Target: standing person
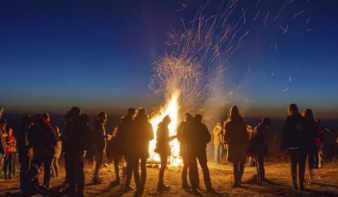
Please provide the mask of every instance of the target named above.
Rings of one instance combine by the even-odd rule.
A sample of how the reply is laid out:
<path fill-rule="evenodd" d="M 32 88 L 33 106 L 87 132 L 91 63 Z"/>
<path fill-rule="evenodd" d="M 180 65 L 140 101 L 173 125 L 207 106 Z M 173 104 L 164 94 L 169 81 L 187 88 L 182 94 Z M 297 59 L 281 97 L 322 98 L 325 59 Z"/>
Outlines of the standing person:
<path fill-rule="evenodd" d="M 3 163 L 4 158 L 6 155 L 6 142 L 5 138 L 7 137 L 6 128 L 7 123 L 6 120 L 2 119 L 0 119 L 0 170 Z"/>
<path fill-rule="evenodd" d="M 199 183 L 198 168 L 197 159 L 201 166 L 203 174 L 205 185 L 208 193 L 213 193 L 216 191 L 212 188 L 209 171 L 207 164 L 207 157 L 206 153 L 207 143 L 209 143 L 211 139 L 211 136 L 205 124 L 202 123 L 202 115 L 198 114 L 194 117 L 194 121 L 190 123 L 184 128 L 183 135 L 183 139 L 186 143 L 186 150 L 188 155 L 189 161 L 189 177 L 191 185 L 192 191 L 196 194 L 200 194 L 196 189 L 200 188 Z"/>
<path fill-rule="evenodd" d="M 59 174 L 59 159 L 61 155 L 62 149 L 62 141 L 60 139 L 61 134 L 59 128 L 60 127 L 55 126 L 55 128 L 57 140 L 56 146 L 54 148 L 54 154 L 52 164 L 52 177 L 56 177 L 57 178 Z"/>
<path fill-rule="evenodd" d="M 162 191 L 166 189 L 169 189 L 170 187 L 169 185 L 165 185 L 163 180 L 164 176 L 164 172 L 167 166 L 167 162 L 168 158 L 171 154 L 170 141 L 174 140 L 177 136 L 169 136 L 169 129 L 168 127 L 171 121 L 171 118 L 167 114 L 163 119 L 158 125 L 157 131 L 156 136 L 157 134 L 156 142 L 157 140 L 155 151 L 157 153 L 160 155 L 161 163 L 161 167 L 159 171 L 159 181 L 157 187 L 157 191 Z"/>
<path fill-rule="evenodd" d="M 254 166 L 254 162 L 253 159 L 256 158 L 252 155 L 248 154 L 247 157 L 247 166 L 249 167 Z M 253 131 L 251 125 L 247 125 L 247 130 L 249 138 L 249 140 L 250 142 L 253 135 Z M 249 146 L 248 150 L 250 148 Z"/>
<path fill-rule="evenodd" d="M 94 142 L 95 158 L 96 162 L 93 180 L 93 182 L 97 184 L 102 182 L 99 178 L 99 171 L 101 167 L 103 161 L 103 157 L 105 152 L 108 136 L 105 130 L 105 126 L 107 119 L 107 114 L 104 112 L 98 112 L 98 117 L 94 124 L 93 128 L 94 136 Z"/>
<path fill-rule="evenodd" d="M 12 179 L 12 172 L 14 166 L 15 168 L 14 164 L 13 166 L 17 151 L 16 148 L 16 140 L 14 136 L 13 137 L 13 132 L 12 128 L 8 128 L 7 130 L 6 145 L 6 154 L 4 164 L 4 178 L 7 179 L 7 178 Z M 9 173 L 8 174 L 8 178 L 7 175 L 7 169 Z M 15 169 L 13 174 L 14 176 L 15 174 Z"/>
<path fill-rule="evenodd" d="M 325 144 L 324 146 L 325 137 L 325 133 L 323 127 L 322 128 L 321 123 L 319 119 L 317 119 L 318 129 L 319 134 L 317 138 L 316 139 L 316 143 L 318 152 L 318 156 L 317 159 L 318 157 L 317 164 L 317 165 L 320 170 L 323 166 L 324 155 L 323 155 Z"/>
<path fill-rule="evenodd" d="M 33 124 L 32 118 L 30 115 L 26 115 L 22 117 L 22 122 L 19 129 L 17 143 L 18 143 L 18 147 L 19 161 L 21 163 L 20 170 L 20 180 L 22 179 L 24 174 L 26 173 L 29 168 L 31 160 L 31 148 L 28 147 L 29 141 L 28 143 L 28 138 L 27 138 Z"/>
<path fill-rule="evenodd" d="M 67 196 L 71 197 L 75 196 L 82 197 L 84 196 L 84 186 L 85 182 L 84 167 L 84 163 L 83 158 L 85 155 L 86 150 L 90 149 L 93 145 L 93 133 L 92 129 L 88 126 L 89 118 L 86 114 L 79 115 L 78 113 L 71 113 L 70 116 L 71 116 L 72 124 L 67 135 L 66 141 L 65 141 L 67 145 L 66 149 L 66 153 L 68 169 L 68 177 L 69 187 L 67 190 Z"/>
<path fill-rule="evenodd" d="M 234 179 L 232 186 L 232 188 L 236 188 L 241 186 L 241 182 L 242 176 L 244 172 L 244 165 L 246 161 L 246 150 L 248 143 L 249 139 L 246 127 L 246 124 L 244 119 L 240 113 L 236 105 L 233 105 L 230 110 L 230 114 L 228 120 L 224 124 L 224 129 L 225 133 L 224 137 L 224 141 L 228 146 L 228 161 L 233 163 Z"/>
<path fill-rule="evenodd" d="M 128 143 L 128 138 L 129 134 L 133 128 L 133 124 L 135 113 L 136 115 L 136 110 L 133 108 L 129 108 L 127 111 L 127 115 L 121 120 L 121 124 L 120 124 L 116 133 L 116 139 L 115 137 L 116 145 L 116 152 L 119 157 L 124 157 L 125 160 L 127 160 L 126 173 L 127 175 L 127 173 L 131 174 L 132 172 L 132 163 L 127 159 Z M 128 182 L 127 183 L 127 178 L 125 184 L 124 189 L 124 193 L 133 189 L 130 185 L 130 181 Z"/>
<path fill-rule="evenodd" d="M 316 156 L 318 156 L 318 152 L 315 150 L 317 149 L 316 144 L 316 138 L 317 138 L 319 134 L 318 129 L 318 125 L 313 116 L 313 113 L 311 109 L 305 109 L 302 114 L 303 118 L 304 117 L 307 124 L 306 130 L 308 138 L 308 144 L 306 145 L 308 148 L 308 162 L 309 174 L 309 178 L 308 183 L 311 184 L 313 178 L 312 173 L 312 171 L 315 166 Z"/>
<path fill-rule="evenodd" d="M 182 158 L 183 163 L 182 174 L 182 188 L 186 189 L 190 189 L 190 185 L 188 184 L 188 180 L 187 180 L 189 164 L 188 160 L 188 156 L 186 150 L 186 144 L 183 139 L 182 136 L 184 130 L 186 126 L 193 122 L 194 120 L 193 116 L 189 113 L 186 113 L 186 120 L 181 123 L 177 130 L 177 139 L 180 143 L 180 155 Z"/>
<path fill-rule="evenodd" d="M 250 151 L 252 151 L 255 156 L 257 169 L 257 177 L 258 183 L 260 183 L 265 180 L 264 158 L 264 156 L 266 156 L 268 152 L 268 130 L 271 125 L 271 120 L 268 118 L 263 118 L 263 119 L 259 125 L 255 127 L 253 133 L 252 137 L 250 141 Z"/>
<path fill-rule="evenodd" d="M 54 145 L 55 147 L 57 141 L 55 132 L 51 126 L 45 119 L 41 118 L 37 118 L 28 137 L 30 144 L 29 146 L 33 148 L 33 153 L 34 153 L 32 161 L 32 164 L 36 164 L 40 169 L 42 165 L 43 162 L 44 166 L 44 179 L 43 183 L 48 189 L 49 187 L 51 175 L 50 171 L 54 153 Z"/>
<path fill-rule="evenodd" d="M 129 143 L 134 145 L 129 147 L 128 155 L 131 157 L 134 162 L 133 164 L 134 176 L 136 184 L 140 184 L 135 193 L 137 196 L 143 193 L 147 175 L 146 168 L 146 163 L 149 156 L 149 142 L 154 139 L 154 135 L 152 126 L 148 120 L 148 116 L 144 108 L 140 108 L 137 114 L 134 119 L 134 128 L 129 134 Z M 138 172 L 139 160 L 141 160 L 141 176 L 140 183 L 137 183 Z M 127 179 L 132 177 L 127 174 Z"/>
<path fill-rule="evenodd" d="M 304 190 L 304 178 L 305 168 L 307 153 L 307 140 L 306 123 L 304 118 L 300 114 L 298 110 L 298 106 L 295 104 L 290 104 L 288 108 L 288 112 L 289 116 L 287 116 L 284 125 L 282 136 L 281 149 L 284 150 L 288 149 L 290 155 L 291 161 L 291 172 L 292 176 L 293 188 L 296 189 Z M 297 165 L 299 169 L 299 188 L 297 182 Z"/>
<path fill-rule="evenodd" d="M 111 186 L 114 187 L 120 185 L 120 179 L 119 166 L 120 162 L 123 163 L 123 156 L 118 155 L 117 152 L 117 145 L 116 136 L 120 125 L 124 116 L 122 116 L 122 117 L 118 119 L 117 124 L 114 129 L 112 136 L 112 141 L 111 139 L 112 146 L 111 146 L 113 154 L 114 169 L 115 173 L 115 180 L 111 182 Z"/>
<path fill-rule="evenodd" d="M 223 147 L 223 130 L 221 126 L 221 122 L 220 124 L 219 121 L 213 129 L 213 133 L 214 139 L 213 138 L 214 150 L 214 161 L 217 165 L 218 164 L 222 165 L 222 161 Z"/>

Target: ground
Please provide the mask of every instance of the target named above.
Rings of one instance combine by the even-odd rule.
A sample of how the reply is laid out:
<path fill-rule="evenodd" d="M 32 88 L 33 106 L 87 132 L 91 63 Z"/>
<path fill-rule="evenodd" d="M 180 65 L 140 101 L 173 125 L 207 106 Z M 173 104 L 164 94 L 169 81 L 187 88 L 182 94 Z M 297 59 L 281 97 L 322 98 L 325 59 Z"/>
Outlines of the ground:
<path fill-rule="evenodd" d="M 228 164 L 221 166 L 209 162 L 210 173 L 212 184 L 218 194 L 210 194 L 206 193 L 203 181 L 203 176 L 200 170 L 200 179 L 202 190 L 200 196 L 338 196 L 338 169 L 335 162 L 325 165 L 323 169 L 316 169 L 313 171 L 314 177 L 314 182 L 310 185 L 305 185 L 306 191 L 301 192 L 291 189 L 290 172 L 290 164 L 286 163 L 281 164 L 269 163 L 266 164 L 266 176 L 269 181 L 261 186 L 252 181 L 255 173 L 255 167 L 246 167 L 243 177 L 243 183 L 241 188 L 231 189 L 229 184 L 233 178 L 232 165 Z M 156 188 L 158 177 L 158 168 L 147 168 L 148 175 L 144 194 L 141 196 L 173 196 L 177 197 L 190 196 L 195 196 L 194 194 L 181 188 L 181 168 L 169 167 L 165 173 L 165 183 L 172 187 L 161 194 L 157 192 Z M 121 196 L 133 196 L 133 191 L 126 193 L 121 193 L 121 187 L 117 187 L 113 188 L 109 187 L 110 183 L 114 178 L 114 171 L 112 165 L 106 165 L 101 171 L 100 176 L 104 183 L 97 185 L 93 185 L 90 180 L 92 176 L 92 170 L 87 168 L 86 171 L 86 177 L 85 196 L 90 197 Z M 13 196 L 8 193 L 14 194 L 19 192 L 19 179 L 17 176 L 10 180 L 1 181 L 0 192 L 4 196 Z M 53 178 L 51 182 L 52 186 L 56 186 L 62 184 L 64 177 L 64 171 L 62 167 L 61 177 L 57 178 Z"/>

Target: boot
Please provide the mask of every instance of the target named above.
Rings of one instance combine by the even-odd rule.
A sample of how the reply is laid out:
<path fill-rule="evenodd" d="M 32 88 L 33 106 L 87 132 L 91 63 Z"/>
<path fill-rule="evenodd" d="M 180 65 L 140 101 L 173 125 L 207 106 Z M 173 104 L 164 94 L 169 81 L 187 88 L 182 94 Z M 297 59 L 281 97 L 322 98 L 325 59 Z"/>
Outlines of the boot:
<path fill-rule="evenodd" d="M 162 182 L 158 182 L 157 189 L 158 191 L 162 191 L 170 188 L 170 186 L 168 185 L 166 185 Z"/>

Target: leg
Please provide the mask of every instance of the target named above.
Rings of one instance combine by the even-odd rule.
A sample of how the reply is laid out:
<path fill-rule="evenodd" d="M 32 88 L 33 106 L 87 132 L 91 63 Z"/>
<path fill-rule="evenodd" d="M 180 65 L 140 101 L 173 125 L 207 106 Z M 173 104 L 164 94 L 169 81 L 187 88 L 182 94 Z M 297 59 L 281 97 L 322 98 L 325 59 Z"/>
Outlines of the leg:
<path fill-rule="evenodd" d="M 68 167 L 67 177 L 67 181 L 69 185 L 69 187 L 67 193 L 68 196 L 76 196 L 76 188 L 77 178 L 76 163 L 76 159 L 74 155 L 72 155 L 66 154 L 66 159 L 68 164 L 67 169 Z"/>
<path fill-rule="evenodd" d="M 94 181 L 99 181 L 99 171 L 102 164 L 103 156 L 103 150 L 96 150 L 95 152 L 95 156 L 96 162 L 94 174 Z"/>
<path fill-rule="evenodd" d="M 261 176 L 260 167 L 260 162 L 258 161 L 260 161 L 258 157 L 260 156 L 256 155 L 255 154 L 256 162 L 257 176 L 257 180 L 260 181 L 262 180 Z"/>
<path fill-rule="evenodd" d="M 116 180 L 120 180 L 119 173 L 119 156 L 115 155 L 114 158 L 114 163 L 115 177 Z"/>
<path fill-rule="evenodd" d="M 222 159 L 223 151 L 223 146 L 221 145 L 219 145 L 219 163 L 223 164 L 222 163 Z"/>
<path fill-rule="evenodd" d="M 297 168 L 298 152 L 300 152 L 296 149 L 293 149 L 289 150 L 289 151 L 291 162 L 291 172 L 293 184 L 293 188 L 296 189 L 298 189 L 297 180 Z"/>
<path fill-rule="evenodd" d="M 241 182 L 244 171 L 244 165 L 245 161 L 240 161 L 239 166 L 239 172 L 238 177 L 239 175 L 238 180 L 239 185 L 241 185 Z"/>
<path fill-rule="evenodd" d="M 45 157 L 44 162 L 44 179 L 43 183 L 48 189 L 49 187 L 51 175 L 50 173 L 51 165 L 53 158 L 51 157 Z"/>
<path fill-rule="evenodd" d="M 164 179 L 164 172 L 167 166 L 167 162 L 168 156 L 164 154 L 162 154 L 160 155 L 161 159 L 161 167 L 159 173 L 159 183 L 164 184 L 163 177 Z"/>
<path fill-rule="evenodd" d="M 234 185 L 237 185 L 239 181 L 238 180 L 239 174 L 238 176 L 239 172 L 239 168 L 238 170 L 239 166 L 238 164 L 233 164 L 233 168 L 234 178 Z"/>
<path fill-rule="evenodd" d="M 51 164 L 52 178 L 56 177 L 55 169 L 54 162 L 55 164 L 55 159 L 54 157 Z"/>
<path fill-rule="evenodd" d="M 4 179 L 7 179 L 7 174 L 9 162 L 9 154 L 7 154 L 5 155 L 4 164 Z"/>
<path fill-rule="evenodd" d="M 142 159 L 141 157 L 141 182 L 140 180 L 141 184 L 141 191 L 143 191 L 145 186 L 147 174 L 146 167 L 147 157 L 143 157 Z"/>
<path fill-rule="evenodd" d="M 199 182 L 197 161 L 195 155 L 194 155 L 190 153 L 188 153 L 189 171 L 189 177 L 191 185 L 192 188 L 194 189 L 199 188 Z"/>
<path fill-rule="evenodd" d="M 190 186 L 188 184 L 187 176 L 188 172 L 188 168 L 189 164 L 187 155 L 186 153 L 182 155 L 183 164 L 182 175 L 182 187 L 185 188 L 190 188 Z"/>
<path fill-rule="evenodd" d="M 307 150 L 305 149 L 301 149 L 300 148 L 298 157 L 299 173 L 299 181 L 300 189 L 304 189 L 303 185 L 305 172 L 306 160 L 307 154 Z"/>
<path fill-rule="evenodd" d="M 265 179 L 264 161 L 264 156 L 262 155 L 256 155 L 256 160 L 257 172 L 257 176 L 259 181 L 264 181 Z"/>
<path fill-rule="evenodd" d="M 55 158 L 54 164 L 54 168 L 56 177 L 58 177 L 59 173 L 59 167 L 58 162 L 59 164 L 59 158 Z"/>
<path fill-rule="evenodd" d="M 140 192 L 142 190 L 141 187 L 140 182 L 139 167 L 139 158 L 133 158 L 133 169 L 134 179 L 137 190 L 137 192 Z"/>
<path fill-rule="evenodd" d="M 9 155 L 8 160 L 9 174 L 9 179 L 11 179 L 12 172 L 13 168 L 13 165 L 15 157 L 15 153 L 8 153 L 8 157 Z"/>
<path fill-rule="evenodd" d="M 207 156 L 205 150 L 204 152 L 200 152 L 202 153 L 197 157 L 202 169 L 205 185 L 208 191 L 212 190 L 210 175 L 209 170 L 207 164 Z"/>
<path fill-rule="evenodd" d="M 219 151 L 218 145 L 214 145 L 214 162 L 216 163 L 220 162 L 218 160 L 218 149 Z"/>
<path fill-rule="evenodd" d="M 76 157 L 76 167 L 75 165 L 76 172 L 76 176 L 77 192 L 77 196 L 80 197 L 84 196 L 84 189 L 85 181 L 84 168 L 84 164 L 82 155 L 80 155 Z"/>

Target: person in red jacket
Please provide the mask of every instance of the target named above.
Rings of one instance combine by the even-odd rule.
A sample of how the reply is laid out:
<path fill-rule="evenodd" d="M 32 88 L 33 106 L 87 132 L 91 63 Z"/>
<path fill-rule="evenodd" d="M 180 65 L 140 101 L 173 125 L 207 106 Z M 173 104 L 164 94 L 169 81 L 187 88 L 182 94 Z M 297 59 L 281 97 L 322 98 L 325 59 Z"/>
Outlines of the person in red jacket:
<path fill-rule="evenodd" d="M 5 179 L 10 178 L 8 179 L 12 179 L 12 175 L 11 177 L 14 162 L 16 154 L 16 140 L 14 136 L 13 135 L 13 130 L 12 128 L 8 128 L 7 131 L 6 144 L 6 154 L 4 164 L 4 177 Z M 7 171 L 9 168 L 9 173 L 7 178 L 7 175 Z"/>

